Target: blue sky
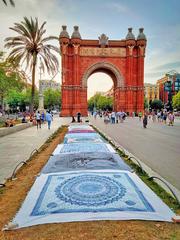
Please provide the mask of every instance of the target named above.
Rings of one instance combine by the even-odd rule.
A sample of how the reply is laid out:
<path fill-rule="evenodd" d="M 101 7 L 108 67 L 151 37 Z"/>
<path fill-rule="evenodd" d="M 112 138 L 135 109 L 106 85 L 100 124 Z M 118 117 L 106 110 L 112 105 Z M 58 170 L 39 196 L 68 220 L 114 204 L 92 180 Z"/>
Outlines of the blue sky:
<path fill-rule="evenodd" d="M 63 24 L 67 25 L 70 36 L 74 25 L 79 25 L 82 38 L 97 39 L 103 32 L 111 39 L 122 39 L 126 36 L 128 27 L 133 27 L 133 31 L 136 37 L 137 36 L 139 27 L 143 27 L 148 41 L 147 46 L 145 62 L 145 82 L 155 83 L 157 79 L 161 77 L 167 72 L 174 69 L 180 72 L 180 1 L 176 0 L 130 0 L 128 1 L 118 0 L 51 0 L 47 1 L 39 0 L 14 0 L 16 4 L 16 8 L 6 7 L 0 1 L 0 25 L 1 29 L 0 48 L 3 49 L 3 39 L 8 36 L 13 35 L 12 31 L 8 29 L 14 22 L 18 22 L 22 20 L 23 16 L 27 16 L 38 17 L 40 21 L 48 21 L 46 26 L 48 35 L 59 35 Z M 97 88 L 96 91 L 99 90 L 99 85 L 104 86 L 109 84 L 100 82 L 98 86 L 97 79 L 103 78 L 110 82 L 107 76 L 95 74 L 88 82 L 92 83 L 92 88 Z M 57 80 L 60 81 L 60 75 L 57 75 Z"/>

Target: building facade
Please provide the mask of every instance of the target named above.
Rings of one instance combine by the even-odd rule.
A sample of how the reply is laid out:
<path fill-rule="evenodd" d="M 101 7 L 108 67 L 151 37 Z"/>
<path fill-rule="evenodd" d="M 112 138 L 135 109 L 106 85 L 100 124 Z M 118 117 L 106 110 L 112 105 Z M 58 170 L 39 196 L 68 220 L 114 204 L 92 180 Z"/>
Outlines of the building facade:
<path fill-rule="evenodd" d="M 156 99 L 159 99 L 159 90 L 157 85 L 148 83 L 145 83 L 144 86 L 144 95 L 148 102 L 149 103 Z"/>
<path fill-rule="evenodd" d="M 99 40 L 94 40 L 82 39 L 79 31 L 78 26 L 74 26 L 74 31 L 70 39 L 66 26 L 62 26 L 62 31 L 59 38 L 62 61 L 62 105 L 61 116 L 69 116 L 76 115 L 79 111 L 83 116 L 87 116 L 87 80 L 93 73 L 100 72 L 106 73 L 113 79 L 114 105 L 114 111 L 139 112 L 144 110 L 144 61 L 146 45 L 146 37 L 143 32 L 143 28 L 139 29 L 139 33 L 136 39 L 132 32 L 132 28 L 129 28 L 125 39 L 121 40 L 109 40 L 107 36 L 103 33 L 99 38 Z"/>
<path fill-rule="evenodd" d="M 180 73 L 179 73 L 175 71 L 170 71 L 163 77 L 161 79 L 157 80 L 157 86 L 159 93 L 159 99 L 165 104 L 171 103 L 172 99 L 172 96 L 176 94 L 179 90 L 180 92 Z"/>
<path fill-rule="evenodd" d="M 55 82 L 57 81 L 51 80 L 39 80 L 39 92 L 42 93 L 46 90 L 50 88 L 54 90 L 60 90 L 61 86 L 60 83 Z"/>

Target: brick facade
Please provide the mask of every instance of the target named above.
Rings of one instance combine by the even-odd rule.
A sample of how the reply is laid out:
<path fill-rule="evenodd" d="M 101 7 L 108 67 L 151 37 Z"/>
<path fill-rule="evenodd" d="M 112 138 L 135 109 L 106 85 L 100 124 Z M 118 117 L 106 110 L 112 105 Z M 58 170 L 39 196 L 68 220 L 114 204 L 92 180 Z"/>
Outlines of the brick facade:
<path fill-rule="evenodd" d="M 62 61 L 62 105 L 61 116 L 69 116 L 76 115 L 79 111 L 83 116 L 87 116 L 87 81 L 91 74 L 98 72 L 103 72 L 108 74 L 112 78 L 114 85 L 114 110 L 116 111 L 135 112 L 144 111 L 144 59 L 145 55 L 146 39 L 106 40 L 104 45 L 102 34 L 99 40 L 91 40 L 81 39 L 77 26 L 70 39 L 64 25 L 64 28 L 60 35 L 60 45 Z"/>

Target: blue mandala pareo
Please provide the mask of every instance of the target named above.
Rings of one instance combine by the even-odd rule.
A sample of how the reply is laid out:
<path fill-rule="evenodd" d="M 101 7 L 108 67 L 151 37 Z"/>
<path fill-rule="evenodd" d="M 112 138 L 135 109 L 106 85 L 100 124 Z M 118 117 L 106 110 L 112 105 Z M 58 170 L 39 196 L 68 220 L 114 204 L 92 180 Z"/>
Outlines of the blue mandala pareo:
<path fill-rule="evenodd" d="M 109 177 L 96 175 L 80 175 L 82 176 L 73 177 L 67 180 L 63 181 L 60 185 L 56 187 L 55 192 L 56 196 L 61 200 L 68 203 L 77 205 L 82 206 L 99 206 L 106 205 L 115 201 L 117 201 L 123 197 L 125 195 L 126 191 L 125 187 L 123 185 Z"/>

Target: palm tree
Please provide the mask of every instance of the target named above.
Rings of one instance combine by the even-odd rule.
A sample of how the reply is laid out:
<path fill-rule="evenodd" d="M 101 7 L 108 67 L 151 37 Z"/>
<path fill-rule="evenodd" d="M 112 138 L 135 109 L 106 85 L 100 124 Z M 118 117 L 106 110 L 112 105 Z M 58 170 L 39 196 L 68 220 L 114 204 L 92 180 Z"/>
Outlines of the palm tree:
<path fill-rule="evenodd" d="M 53 74 L 57 71 L 59 66 L 57 57 L 51 52 L 51 50 L 55 51 L 59 53 L 59 48 L 56 47 L 47 43 L 50 40 L 54 40 L 54 39 L 58 40 L 58 38 L 53 36 L 45 37 L 43 36 L 47 30 L 43 29 L 46 23 L 45 21 L 39 28 L 38 20 L 36 17 L 35 20 L 24 17 L 24 21 L 20 23 L 15 23 L 13 28 L 9 28 L 19 34 L 15 37 L 9 37 L 5 39 L 6 42 L 5 47 L 13 49 L 12 50 L 9 55 L 9 58 L 13 58 L 19 63 L 26 63 L 26 69 L 29 68 L 32 73 L 32 91 L 30 111 L 32 112 L 34 105 L 35 83 L 35 74 L 38 61 L 38 58 L 41 58 L 41 66 L 43 73 L 46 67 L 48 74 Z"/>
<path fill-rule="evenodd" d="M 13 0 L 9 0 L 9 1 L 11 5 L 11 6 L 15 7 L 15 4 Z M 7 6 L 7 1 L 6 0 L 2 0 L 5 5 Z"/>

